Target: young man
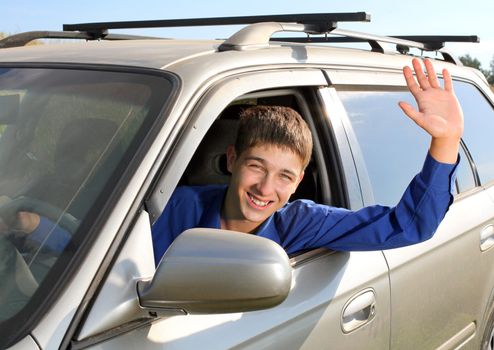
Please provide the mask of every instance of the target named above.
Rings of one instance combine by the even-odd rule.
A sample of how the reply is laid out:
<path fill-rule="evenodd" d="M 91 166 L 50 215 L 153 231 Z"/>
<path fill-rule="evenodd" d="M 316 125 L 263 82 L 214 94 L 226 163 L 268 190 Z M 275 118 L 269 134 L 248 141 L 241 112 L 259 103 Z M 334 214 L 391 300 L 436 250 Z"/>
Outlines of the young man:
<path fill-rule="evenodd" d="M 453 90 L 451 78 L 447 70 L 443 70 L 444 90 L 440 86 L 430 60 L 425 60 L 426 76 L 418 59 L 413 59 L 416 81 L 409 67 L 405 67 L 403 72 L 409 89 L 415 98 L 418 106 L 418 111 L 404 102 L 399 103 L 404 113 L 431 136 L 431 144 L 422 171 L 413 179 L 396 207 L 371 206 L 353 212 L 346 209 L 330 207 L 305 200 L 287 202 L 304 176 L 304 170 L 310 159 L 312 144 L 310 132 L 306 124 L 296 112 L 286 107 L 252 107 L 242 113 L 236 143 L 227 149 L 227 166 L 232 175 L 228 186 L 177 187 L 164 211 L 153 227 L 153 237 L 155 260 L 157 264 L 173 240 L 184 230 L 195 227 L 219 228 L 259 235 L 273 240 L 283 246 L 288 253 L 310 248 L 325 247 L 337 250 L 374 250 L 394 248 L 417 243 L 430 238 L 443 218 L 452 201 L 451 189 L 458 157 L 459 142 L 463 131 L 463 115 Z"/>

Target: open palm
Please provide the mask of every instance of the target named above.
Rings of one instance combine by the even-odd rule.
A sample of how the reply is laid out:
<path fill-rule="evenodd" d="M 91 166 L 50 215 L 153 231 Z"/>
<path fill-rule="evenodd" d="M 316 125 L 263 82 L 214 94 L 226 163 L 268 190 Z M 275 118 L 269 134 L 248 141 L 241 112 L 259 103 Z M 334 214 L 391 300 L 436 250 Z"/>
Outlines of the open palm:
<path fill-rule="evenodd" d="M 450 148 L 451 149 L 438 149 L 439 153 L 448 153 L 446 158 L 452 158 L 453 152 L 456 160 L 457 149 L 463 130 L 463 115 L 462 110 L 454 93 L 451 76 L 447 69 L 443 69 L 444 88 L 441 87 L 431 61 L 427 59 L 424 60 L 427 74 L 424 73 L 421 63 L 418 59 L 413 59 L 412 62 L 415 73 L 415 78 L 410 67 L 404 67 L 403 72 L 408 87 L 417 102 L 418 110 L 405 102 L 399 102 L 400 106 L 406 115 L 411 118 L 414 122 L 432 136 L 431 153 L 434 157 L 434 146 Z M 442 155 L 438 153 L 438 160 L 442 161 Z"/>

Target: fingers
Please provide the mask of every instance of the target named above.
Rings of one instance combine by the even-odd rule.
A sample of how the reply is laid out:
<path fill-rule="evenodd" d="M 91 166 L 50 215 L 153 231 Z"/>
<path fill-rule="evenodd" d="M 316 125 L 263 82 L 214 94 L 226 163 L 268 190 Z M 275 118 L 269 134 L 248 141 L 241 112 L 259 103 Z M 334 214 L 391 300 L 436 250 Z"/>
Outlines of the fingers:
<path fill-rule="evenodd" d="M 429 59 L 424 59 L 425 68 L 427 73 L 426 75 L 419 59 L 413 58 L 412 63 L 418 85 L 415 83 L 415 79 L 410 68 L 406 67 L 403 71 L 407 82 L 407 85 L 412 93 L 415 93 L 421 90 L 426 90 L 429 88 L 440 88 L 440 84 L 436 73 L 432 63 Z M 413 84 L 412 81 L 410 79 L 413 79 Z M 417 88 L 414 86 L 417 85 Z"/>
<path fill-rule="evenodd" d="M 443 69 L 442 74 L 443 72 L 444 87 L 446 91 L 453 91 L 453 85 L 451 76 L 448 70 L 447 69 Z"/>
<path fill-rule="evenodd" d="M 427 73 L 429 83 L 431 87 L 436 88 L 440 87 L 439 81 L 438 80 L 437 75 L 435 71 L 431 61 L 429 59 L 425 59 L 424 61 Z"/>
<path fill-rule="evenodd" d="M 407 116 L 414 121 L 417 125 L 421 126 L 422 125 L 423 115 L 412 107 L 410 104 L 402 101 L 398 103 L 400 107 Z"/>
<path fill-rule="evenodd" d="M 424 90 L 428 89 L 431 86 L 427 77 L 424 72 L 421 64 L 419 60 L 415 58 L 412 60 L 412 64 L 415 72 L 416 77 L 421 89 Z"/>
<path fill-rule="evenodd" d="M 406 65 L 403 69 L 403 73 L 406 81 L 407 86 L 412 94 L 415 96 L 419 93 L 420 93 L 421 89 L 418 84 L 417 84 L 412 72 L 411 68 L 407 66 Z"/>

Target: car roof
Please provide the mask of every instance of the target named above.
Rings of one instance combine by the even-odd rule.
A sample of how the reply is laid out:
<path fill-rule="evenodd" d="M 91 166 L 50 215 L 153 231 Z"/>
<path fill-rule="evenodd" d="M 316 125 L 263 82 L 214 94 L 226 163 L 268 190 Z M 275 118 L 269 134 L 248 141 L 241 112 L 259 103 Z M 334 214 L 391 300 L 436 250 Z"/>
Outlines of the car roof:
<path fill-rule="evenodd" d="M 409 53 L 410 48 L 441 53 L 445 61 L 434 60 L 436 67 L 441 69 L 446 63 L 452 74 L 466 71 L 458 60 L 442 49 L 446 41 L 479 41 L 477 36 L 463 37 L 444 36 L 386 37 L 340 29 L 336 24 L 340 21 L 369 21 L 371 16 L 363 12 L 355 13 L 304 14 L 174 20 L 88 23 L 64 25 L 64 32 L 27 32 L 0 40 L 0 63 L 18 64 L 22 63 L 62 65 L 67 64 L 94 65 L 105 65 L 159 69 L 170 71 L 184 78 L 209 79 L 222 72 L 240 69 L 257 69 L 262 66 L 305 67 L 350 67 L 360 69 L 385 70 L 397 70 L 410 63 L 412 57 Z M 141 28 L 153 26 L 173 26 L 238 24 L 251 23 L 225 40 L 186 40 L 147 38 L 126 36 L 126 40 L 116 39 L 116 34 L 108 34 L 108 29 L 129 28 Z M 351 40 L 355 39 L 369 43 L 373 50 L 355 49 L 317 45 L 311 42 L 309 34 L 335 34 Z M 272 34 L 282 31 L 306 33 L 308 41 L 302 43 L 271 41 Z M 23 45 L 31 40 L 45 37 L 70 39 L 70 43 L 16 47 L 9 47 Z M 398 52 L 386 52 L 378 42 L 394 43 Z M 71 39 L 76 38 L 90 40 L 83 42 L 75 42 Z M 279 19 L 291 23 L 277 22 Z"/>
<path fill-rule="evenodd" d="M 1 49 L 0 62 L 9 63 L 29 62 L 36 63 L 98 64 L 161 69 L 172 69 L 180 65 L 197 64 L 208 60 L 207 67 L 202 68 L 213 69 L 218 66 L 225 69 L 266 64 L 292 64 L 319 65 L 323 64 L 346 65 L 369 67 L 395 68 L 409 62 L 412 57 L 395 53 L 378 53 L 362 49 L 323 46 L 281 42 L 271 43 L 268 47 L 242 51 L 218 51 L 218 47 L 224 42 L 220 40 L 180 40 L 170 39 L 157 40 L 94 41 L 58 44 L 36 45 Z"/>
<path fill-rule="evenodd" d="M 209 41 L 177 40 L 163 39 L 165 40 L 133 40 L 111 41 L 93 41 L 55 44 L 37 45 L 2 49 L 0 58 L 0 62 L 25 62 L 58 63 L 103 64 L 143 67 L 159 69 L 175 61 L 191 56 L 212 53 L 221 42 Z"/>

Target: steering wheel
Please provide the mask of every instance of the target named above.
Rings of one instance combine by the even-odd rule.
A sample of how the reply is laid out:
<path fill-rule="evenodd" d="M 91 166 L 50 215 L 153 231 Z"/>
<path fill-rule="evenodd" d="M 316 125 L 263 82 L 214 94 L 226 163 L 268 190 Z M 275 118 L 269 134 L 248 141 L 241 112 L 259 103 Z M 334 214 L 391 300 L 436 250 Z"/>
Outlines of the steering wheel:
<path fill-rule="evenodd" d="M 31 212 L 47 218 L 66 230 L 71 234 L 75 232 L 79 225 L 79 220 L 61 209 L 46 202 L 33 198 L 25 196 L 20 196 L 13 199 L 0 207 L 0 215 L 7 223 L 16 217 L 17 212 L 22 211 Z"/>

